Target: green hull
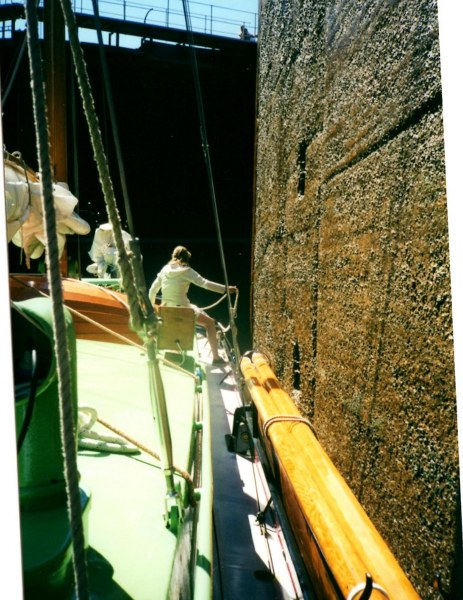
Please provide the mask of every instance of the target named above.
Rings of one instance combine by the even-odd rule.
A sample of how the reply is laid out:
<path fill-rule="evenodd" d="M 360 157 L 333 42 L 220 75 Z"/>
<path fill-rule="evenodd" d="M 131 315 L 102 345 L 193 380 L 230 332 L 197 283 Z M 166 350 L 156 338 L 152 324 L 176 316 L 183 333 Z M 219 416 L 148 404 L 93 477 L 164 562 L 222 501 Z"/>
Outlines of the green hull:
<path fill-rule="evenodd" d="M 159 431 L 153 415 L 148 362 L 143 349 L 119 343 L 74 339 L 72 320 L 68 324 L 72 358 L 75 369 L 76 401 L 79 409 L 89 407 L 105 422 L 118 430 L 116 434 L 98 422 L 90 429 L 96 434 L 124 439 L 124 434 L 143 450 L 131 454 L 107 451 L 110 443 L 94 449 L 78 448 L 77 461 L 80 478 L 88 576 L 91 595 L 100 598 L 207 598 L 212 596 L 212 491 L 209 401 L 206 381 L 200 382 L 195 375 L 201 367 L 196 347 L 185 356 L 174 353 L 164 355 L 173 363 L 182 361 L 181 369 L 161 362 L 160 369 L 165 392 L 175 467 L 195 475 L 195 502 L 191 502 L 191 491 L 182 475 L 173 475 L 178 497 L 173 513 L 179 518 L 167 527 L 165 517 L 172 504 L 171 498 L 166 498 L 166 480 L 160 462 L 149 452 L 160 453 Z M 24 340 L 25 331 L 35 332 L 34 321 L 42 329 L 37 335 L 41 342 L 39 352 L 47 374 L 39 380 L 31 421 L 19 457 L 22 548 L 25 596 L 30 598 L 45 597 L 67 598 L 72 596 L 72 551 L 62 473 L 56 473 L 57 465 L 62 471 L 62 458 L 57 444 L 59 424 L 56 372 L 52 349 L 50 315 L 46 307 L 49 301 L 40 299 L 15 304 L 22 312 L 27 309 L 28 321 L 15 318 L 12 335 Z M 17 386 L 17 427 L 19 435 L 27 411 L 28 385 Z"/>

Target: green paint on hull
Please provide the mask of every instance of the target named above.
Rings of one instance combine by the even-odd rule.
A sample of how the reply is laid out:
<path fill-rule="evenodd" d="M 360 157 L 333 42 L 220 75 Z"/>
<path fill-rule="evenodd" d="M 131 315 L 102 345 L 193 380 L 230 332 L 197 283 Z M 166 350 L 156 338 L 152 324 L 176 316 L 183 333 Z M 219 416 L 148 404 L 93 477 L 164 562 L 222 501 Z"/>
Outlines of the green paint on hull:
<path fill-rule="evenodd" d="M 196 509 L 187 511 L 184 527 L 175 535 L 164 525 L 165 493 L 165 479 L 159 462 L 146 453 L 133 456 L 80 451 L 78 462 L 83 484 L 93 499 L 89 516 L 89 569 L 91 582 L 138 600 L 172 597 L 171 577 L 176 559 L 185 552 L 188 558 L 176 578 L 191 597 L 196 584 L 201 586 L 200 598 L 210 597 L 211 575 L 211 485 L 209 416 L 208 409 L 203 411 L 203 450 L 208 454 L 203 460 L 201 499 Z M 90 406 L 97 410 L 99 416 L 155 452 L 160 450 L 156 424 L 152 417 L 147 361 L 142 351 L 134 347 L 96 342 L 78 341 L 78 393 L 80 406 Z M 173 445 L 174 464 L 187 471 L 191 470 L 194 454 L 194 437 L 197 396 L 193 377 L 169 367 L 161 366 L 164 383 Z M 202 546 L 196 551 L 200 561 L 209 566 L 197 575 L 195 565 L 190 564 L 191 542 L 195 537 Z M 186 487 L 183 478 L 175 476 L 182 497 L 186 498 Z M 194 372 L 195 361 L 189 358 L 183 366 Z M 100 424 L 94 428 L 105 435 L 114 435 Z M 198 536 L 192 535 L 196 522 L 201 530 Z M 102 564 L 107 577 L 105 583 L 100 576 Z"/>
<path fill-rule="evenodd" d="M 193 472 L 194 460 L 201 464 L 196 493 L 199 500 L 194 507 L 189 505 L 187 485 L 182 477 L 175 475 L 175 482 L 185 510 L 176 533 L 165 527 L 164 517 L 166 493 L 165 477 L 158 460 L 145 451 L 133 455 L 78 450 L 78 461 L 91 597 L 100 599 L 207 598 L 212 597 L 212 480 L 209 404 L 206 381 L 200 387 L 193 375 L 199 366 L 196 348 L 183 358 L 181 370 L 161 364 L 172 440 L 174 465 L 188 472 Z M 63 486 L 62 457 L 56 442 L 58 404 L 49 303 L 43 299 L 27 302 L 28 315 L 41 326 L 37 334 L 42 356 L 47 354 L 48 368 L 39 386 L 30 432 L 26 437 L 23 460 L 19 467 L 21 481 L 25 482 L 27 505 L 22 506 L 21 525 L 25 597 L 72 598 L 72 548 Z M 144 446 L 160 454 L 157 425 L 153 419 L 147 358 L 142 349 L 129 345 L 74 339 L 72 321 L 69 317 L 69 337 L 72 343 L 72 363 L 76 377 L 74 384 L 79 408 L 88 407 L 95 409 L 100 417 Z M 17 407 L 18 431 L 25 413 L 28 397 L 27 385 L 17 389 Z M 97 422 L 91 430 L 106 436 L 118 436 Z M 22 341 L 27 330 L 21 322 L 14 330 Z M 179 363 L 180 355 L 173 353 L 165 357 Z M 58 480 L 60 493 L 50 495 L 48 488 L 54 489 Z M 50 421 L 55 432 L 50 443 Z M 30 495 L 37 497 L 31 505 Z"/>

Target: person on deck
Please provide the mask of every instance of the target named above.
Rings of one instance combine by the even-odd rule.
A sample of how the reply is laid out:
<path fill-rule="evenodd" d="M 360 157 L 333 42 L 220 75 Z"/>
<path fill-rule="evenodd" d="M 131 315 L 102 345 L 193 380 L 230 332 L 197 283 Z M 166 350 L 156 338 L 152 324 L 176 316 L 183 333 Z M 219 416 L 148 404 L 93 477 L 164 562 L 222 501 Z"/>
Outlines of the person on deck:
<path fill-rule="evenodd" d="M 197 323 L 206 329 L 208 340 L 212 351 L 213 365 L 225 364 L 224 359 L 219 356 L 215 324 L 215 320 L 190 302 L 187 295 L 191 283 L 208 290 L 223 294 L 227 289 L 225 285 L 213 282 L 206 279 L 190 267 L 191 254 L 184 246 L 177 246 L 173 251 L 171 259 L 160 271 L 150 287 L 149 294 L 150 301 L 155 305 L 157 292 L 162 291 L 162 300 L 161 305 L 170 306 L 190 307 L 194 309 L 197 317 Z M 228 286 L 229 293 L 237 293 L 237 286 Z"/>

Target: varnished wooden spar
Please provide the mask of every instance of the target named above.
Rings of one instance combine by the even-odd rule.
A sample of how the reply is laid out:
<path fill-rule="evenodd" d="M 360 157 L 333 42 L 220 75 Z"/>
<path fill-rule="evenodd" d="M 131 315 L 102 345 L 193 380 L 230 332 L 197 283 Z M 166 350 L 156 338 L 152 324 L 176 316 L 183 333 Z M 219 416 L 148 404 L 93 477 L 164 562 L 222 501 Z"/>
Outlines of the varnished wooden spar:
<path fill-rule="evenodd" d="M 367 573 L 372 576 L 374 587 L 369 597 L 376 599 L 388 597 L 392 600 L 417 600 L 419 597 L 386 544 L 316 438 L 309 424 L 302 416 L 287 393 L 282 389 L 266 358 L 260 354 L 243 357 L 240 364 L 247 388 L 257 410 L 259 426 L 264 445 L 275 475 L 281 486 L 283 501 L 302 557 L 318 598 L 358 600 L 363 591 L 359 589 L 366 580 Z"/>
<path fill-rule="evenodd" d="M 122 339 L 111 334 L 107 329 L 133 342 L 141 343 L 140 337 L 129 328 L 129 313 L 126 295 L 115 291 L 86 282 L 70 278 L 62 278 L 65 305 L 77 313 L 73 312 L 77 338 L 118 343 L 125 343 Z M 40 275 L 17 274 L 10 276 L 10 296 L 12 300 L 18 301 L 36 297 L 43 294 L 48 295 L 48 282 L 46 276 Z M 90 321 L 86 320 L 86 316 Z"/>

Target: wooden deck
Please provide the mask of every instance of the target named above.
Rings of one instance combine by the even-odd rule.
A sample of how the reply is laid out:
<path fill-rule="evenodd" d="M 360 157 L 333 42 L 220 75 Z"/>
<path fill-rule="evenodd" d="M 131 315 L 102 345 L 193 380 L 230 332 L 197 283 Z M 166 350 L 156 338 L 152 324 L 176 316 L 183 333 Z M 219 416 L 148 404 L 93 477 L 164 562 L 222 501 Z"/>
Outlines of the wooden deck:
<path fill-rule="evenodd" d="M 214 547 L 213 580 L 213 600 L 233 600 L 244 597 L 257 600 L 309 598 L 302 593 L 286 541 L 280 518 L 274 504 L 270 504 L 260 525 L 257 521 L 257 517 L 269 503 L 271 493 L 256 447 L 248 456 L 229 451 L 225 436 L 232 434 L 234 411 L 243 406 L 239 385 L 230 366 L 220 370 L 208 365 L 209 359 L 204 355 L 209 390 L 212 438 L 213 480 L 214 484 L 213 501 Z M 205 344 L 203 354 L 207 351 L 206 342 L 200 340 L 198 345 Z"/>

